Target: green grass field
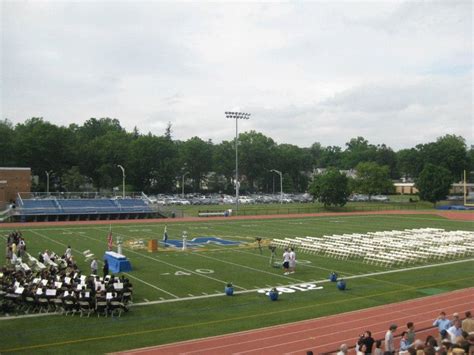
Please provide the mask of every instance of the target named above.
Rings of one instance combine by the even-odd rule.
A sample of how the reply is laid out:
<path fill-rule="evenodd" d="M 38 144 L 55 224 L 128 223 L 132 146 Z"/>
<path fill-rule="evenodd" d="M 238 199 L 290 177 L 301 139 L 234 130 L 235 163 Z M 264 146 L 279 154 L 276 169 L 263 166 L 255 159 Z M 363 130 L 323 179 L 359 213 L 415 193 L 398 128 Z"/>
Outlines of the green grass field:
<path fill-rule="evenodd" d="M 390 273 L 382 273 L 391 269 L 365 264 L 358 260 L 338 260 L 321 256 L 299 253 L 297 273 L 285 276 L 282 271 L 269 265 L 270 252 L 267 247 L 260 253 L 255 243 L 256 236 L 264 239 L 305 236 L 320 237 L 324 235 L 427 227 L 474 231 L 473 222 L 455 221 L 431 215 L 367 215 L 281 219 L 204 221 L 195 223 L 186 223 L 176 220 L 168 224 L 169 239 L 181 239 L 182 231 L 187 231 L 188 240 L 201 236 L 212 236 L 244 243 L 239 246 L 208 245 L 204 247 L 182 251 L 171 248 L 150 254 L 145 250 L 132 250 L 126 246 L 128 241 L 156 239 L 161 241 L 164 223 L 156 223 L 113 225 L 114 237 L 121 236 L 125 242 L 124 252 L 130 260 L 134 270 L 126 275 L 134 285 L 134 306 L 120 318 L 84 318 L 56 315 L 8 320 L 0 320 L 0 353 L 101 353 L 159 344 L 256 328 L 339 313 L 462 288 L 474 286 L 474 259 L 465 259 L 458 263 Z M 106 249 L 109 225 L 88 225 L 64 227 L 34 227 L 21 229 L 26 239 L 29 253 L 36 256 L 40 250 L 50 249 L 61 255 L 70 244 L 81 270 L 89 272 L 89 264 L 83 260 L 82 251 L 88 249 L 100 257 Z M 348 280 L 348 290 L 342 292 L 326 279 L 332 270 L 344 277 L 355 277 Z M 272 302 L 257 290 L 274 286 L 286 287 L 288 292 L 282 294 L 277 302 Z M 223 295 L 226 282 L 234 283 L 236 295 L 229 297 Z M 324 289 L 313 289 L 309 286 L 297 286 L 308 283 L 320 285 Z M 10 231 L 2 227 L 0 231 L 4 235 Z M 363 276 L 378 271 L 379 275 Z M 283 251 L 277 250 L 278 259 Z"/>
<path fill-rule="evenodd" d="M 317 202 L 309 203 L 296 203 L 280 204 L 276 203 L 270 204 L 240 204 L 237 214 L 247 216 L 257 215 L 305 213 L 317 213 L 331 211 L 343 212 L 366 211 L 401 210 L 428 210 L 434 208 L 431 203 L 423 201 L 418 201 L 418 196 L 398 195 L 390 196 L 390 202 L 378 202 L 374 201 L 368 202 L 348 202 L 344 207 L 326 207 L 321 203 Z M 235 205 L 200 205 L 178 206 L 166 206 L 162 208 L 166 211 L 174 211 L 177 216 L 198 216 L 199 211 L 223 211 L 229 209 L 233 209 L 235 215 Z M 409 202 L 410 197 L 417 202 Z"/>

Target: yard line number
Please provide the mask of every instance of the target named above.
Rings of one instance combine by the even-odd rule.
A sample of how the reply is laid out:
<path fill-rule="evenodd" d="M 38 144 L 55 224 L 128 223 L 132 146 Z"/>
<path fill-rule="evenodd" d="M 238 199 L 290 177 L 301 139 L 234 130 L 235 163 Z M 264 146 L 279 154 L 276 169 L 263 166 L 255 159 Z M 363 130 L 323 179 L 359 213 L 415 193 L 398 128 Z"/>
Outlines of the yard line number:
<path fill-rule="evenodd" d="M 196 269 L 194 270 L 196 273 L 205 274 L 210 274 L 214 273 L 214 270 L 210 269 Z M 188 272 L 179 270 L 174 273 L 175 276 L 190 276 L 193 274 Z"/>
<path fill-rule="evenodd" d="M 307 292 L 305 291 L 318 290 L 323 289 L 323 286 L 317 286 L 316 284 L 312 283 L 306 283 L 304 284 L 293 285 L 286 287 L 276 287 L 277 290 L 280 294 L 285 293 L 294 293 L 298 291 Z M 257 293 L 268 295 L 270 290 L 272 289 L 269 288 L 263 288 L 265 289 L 261 289 L 257 290 Z"/>

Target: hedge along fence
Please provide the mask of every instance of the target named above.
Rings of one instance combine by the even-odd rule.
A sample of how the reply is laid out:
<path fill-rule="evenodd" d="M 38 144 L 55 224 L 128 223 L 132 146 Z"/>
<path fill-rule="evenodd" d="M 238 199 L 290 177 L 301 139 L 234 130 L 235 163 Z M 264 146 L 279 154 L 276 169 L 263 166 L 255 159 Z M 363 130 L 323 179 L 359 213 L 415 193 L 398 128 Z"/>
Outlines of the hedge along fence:
<path fill-rule="evenodd" d="M 410 203 L 399 203 L 377 204 L 364 203 L 363 205 L 352 205 L 341 207 L 308 206 L 303 207 L 299 206 L 272 207 L 272 208 L 267 207 L 257 208 L 241 208 L 237 211 L 233 210 L 232 214 L 240 216 L 254 216 L 263 215 L 286 214 L 300 214 L 309 213 L 332 212 L 366 212 L 377 211 L 400 210 L 421 210 L 430 209 L 433 207 L 428 207 L 424 204 Z"/>

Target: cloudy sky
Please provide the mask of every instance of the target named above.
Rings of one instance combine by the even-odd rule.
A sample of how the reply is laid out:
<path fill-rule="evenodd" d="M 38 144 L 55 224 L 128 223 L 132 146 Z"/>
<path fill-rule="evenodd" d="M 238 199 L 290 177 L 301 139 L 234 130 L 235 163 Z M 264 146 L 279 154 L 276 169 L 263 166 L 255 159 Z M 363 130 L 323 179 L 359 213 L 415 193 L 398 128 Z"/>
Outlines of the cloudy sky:
<path fill-rule="evenodd" d="M 291 143 L 305 148 L 313 143 L 342 146 L 352 137 L 363 136 L 374 144 L 385 143 L 396 150 L 433 140 L 447 133 L 461 135 L 473 145 L 473 5 L 471 1 L 394 1 L 228 2 L 87 1 L 17 1 L 1 0 L 1 116 L 15 123 L 37 116 L 59 125 L 80 124 L 91 117 L 116 117 L 128 131 L 136 125 L 141 133 L 163 134 L 168 122 L 172 124 L 174 138 L 184 140 L 197 136 L 218 142 L 234 139 L 235 122 L 225 118 L 224 112 L 233 108 L 252 113 L 251 120 L 239 122 L 239 131 L 256 130 L 272 138 L 278 143 Z"/>

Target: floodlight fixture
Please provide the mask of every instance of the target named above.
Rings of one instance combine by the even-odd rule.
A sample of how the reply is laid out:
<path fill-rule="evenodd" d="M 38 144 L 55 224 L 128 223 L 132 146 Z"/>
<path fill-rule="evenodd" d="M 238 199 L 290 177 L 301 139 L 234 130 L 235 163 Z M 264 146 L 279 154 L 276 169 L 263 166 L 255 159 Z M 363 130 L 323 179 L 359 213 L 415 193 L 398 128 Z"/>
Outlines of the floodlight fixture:
<path fill-rule="evenodd" d="M 235 119 L 236 123 L 235 147 L 235 159 L 236 165 L 235 174 L 235 181 L 236 199 L 235 204 L 236 202 L 236 211 L 238 211 L 239 201 L 239 188 L 240 184 L 238 178 L 238 121 L 239 119 L 243 119 L 248 120 L 252 114 L 238 111 L 226 111 L 225 113 L 226 117 L 231 119 Z"/>
<path fill-rule="evenodd" d="M 118 164 L 117 167 L 121 169 L 122 170 L 123 178 L 123 199 L 125 199 L 125 170 L 123 166 Z"/>

